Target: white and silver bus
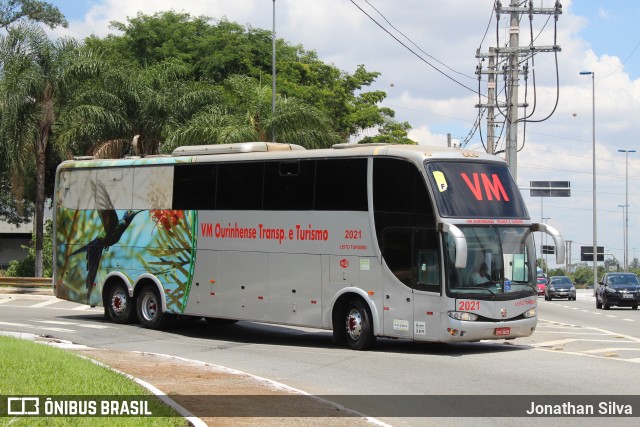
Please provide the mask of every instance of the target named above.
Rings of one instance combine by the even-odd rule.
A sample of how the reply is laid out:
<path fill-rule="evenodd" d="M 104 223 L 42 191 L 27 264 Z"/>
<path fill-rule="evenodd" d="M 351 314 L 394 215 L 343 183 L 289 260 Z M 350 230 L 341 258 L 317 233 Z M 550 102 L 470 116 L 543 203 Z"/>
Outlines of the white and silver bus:
<path fill-rule="evenodd" d="M 237 144 L 178 147 L 171 155 L 105 160 L 81 158 L 61 163 L 56 172 L 54 211 L 54 290 L 56 297 L 105 308 L 105 315 L 118 324 L 137 320 L 144 327 L 160 329 L 181 315 L 202 317 L 215 324 L 240 320 L 331 329 L 334 341 L 359 350 L 373 346 L 377 336 L 439 342 L 510 339 L 532 335 L 537 324 L 536 262 L 533 231 L 550 233 L 557 247 L 558 264 L 565 252 L 562 236 L 549 225 L 532 223 L 519 190 L 502 158 L 466 150 L 422 146 L 341 144 L 329 149 L 308 150 L 288 144 L 250 142 Z"/>

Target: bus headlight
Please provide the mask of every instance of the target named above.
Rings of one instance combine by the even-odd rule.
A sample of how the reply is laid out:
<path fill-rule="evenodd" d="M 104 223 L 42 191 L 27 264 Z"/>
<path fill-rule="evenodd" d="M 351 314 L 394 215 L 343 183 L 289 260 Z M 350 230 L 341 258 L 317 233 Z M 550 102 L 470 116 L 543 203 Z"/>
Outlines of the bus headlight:
<path fill-rule="evenodd" d="M 535 308 L 533 308 L 528 310 L 523 314 L 525 318 L 530 318 L 535 317 L 537 313 Z"/>
<path fill-rule="evenodd" d="M 478 316 L 475 314 L 466 312 L 450 311 L 449 310 L 448 315 L 448 316 L 456 320 L 465 321 L 473 321 L 477 320 Z"/>

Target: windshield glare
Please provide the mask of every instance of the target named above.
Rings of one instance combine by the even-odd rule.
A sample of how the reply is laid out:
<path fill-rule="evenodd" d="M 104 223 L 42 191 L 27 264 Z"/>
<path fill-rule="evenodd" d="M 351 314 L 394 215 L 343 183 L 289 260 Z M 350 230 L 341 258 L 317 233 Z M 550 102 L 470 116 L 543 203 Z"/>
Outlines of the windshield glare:
<path fill-rule="evenodd" d="M 537 295 L 535 271 L 533 264 L 535 257 L 535 250 L 532 236 L 528 228 L 522 227 L 469 227 L 459 226 L 460 230 L 464 233 L 467 243 L 467 265 L 462 268 L 455 268 L 454 264 L 456 248 L 452 237 L 447 235 L 447 254 L 448 274 L 449 278 L 446 291 L 448 295 L 457 298 L 491 299 L 500 298 L 509 299 Z"/>
<path fill-rule="evenodd" d="M 619 274 L 621 275 L 610 276 L 608 285 L 614 288 L 618 287 L 635 286 L 640 286 L 637 276 L 633 274 Z"/>

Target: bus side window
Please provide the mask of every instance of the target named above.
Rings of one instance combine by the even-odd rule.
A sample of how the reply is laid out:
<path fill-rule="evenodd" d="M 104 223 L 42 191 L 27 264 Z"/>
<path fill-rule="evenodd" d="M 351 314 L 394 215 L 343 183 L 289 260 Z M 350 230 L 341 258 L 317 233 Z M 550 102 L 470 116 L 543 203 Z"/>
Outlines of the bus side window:
<path fill-rule="evenodd" d="M 424 229 L 405 227 L 391 227 L 386 229 L 383 234 L 383 240 L 382 255 L 388 267 L 401 282 L 413 289 L 432 292 L 440 292 L 440 266 L 438 252 L 437 232 L 432 229 Z"/>
<path fill-rule="evenodd" d="M 441 292 L 441 278 L 440 261 L 438 245 L 438 234 L 435 229 L 414 228 L 413 251 L 414 257 L 416 264 L 417 277 L 414 289 L 423 291 L 434 292 Z"/>
<path fill-rule="evenodd" d="M 216 210 L 258 210 L 262 209 L 263 188 L 264 174 L 264 162 L 233 163 L 220 163 L 218 167 L 218 177 L 216 197 Z"/>
<path fill-rule="evenodd" d="M 388 267 L 395 276 L 405 285 L 410 286 L 413 280 L 412 269 L 412 234 L 410 228 L 402 228 L 397 227 L 385 229 L 383 235 L 382 255 Z"/>
<path fill-rule="evenodd" d="M 315 198 L 315 210 L 328 211 L 368 211 L 367 192 L 367 158 L 353 158 L 339 159 L 318 159 L 316 163 Z"/>
<path fill-rule="evenodd" d="M 264 210 L 312 210 L 313 206 L 315 167 L 315 161 L 311 160 L 297 160 L 293 161 L 266 161 L 265 168 L 264 205 Z"/>
<path fill-rule="evenodd" d="M 174 168 L 173 197 L 172 209 L 176 210 L 193 209 L 193 210 L 202 209 L 207 210 L 215 208 L 215 196 L 217 172 L 217 165 L 208 163 L 198 164 L 189 163 L 185 164 L 177 164 Z"/>
<path fill-rule="evenodd" d="M 415 289 L 433 292 L 440 292 L 440 271 L 438 258 L 436 250 L 417 250 L 418 274 L 418 278 Z"/>

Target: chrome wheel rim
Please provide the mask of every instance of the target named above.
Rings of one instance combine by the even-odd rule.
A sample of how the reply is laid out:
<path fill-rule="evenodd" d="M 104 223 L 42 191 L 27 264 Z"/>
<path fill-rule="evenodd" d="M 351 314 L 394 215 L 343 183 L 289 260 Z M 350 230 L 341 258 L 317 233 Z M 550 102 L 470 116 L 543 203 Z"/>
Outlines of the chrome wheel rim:
<path fill-rule="evenodd" d="M 124 313 L 127 308 L 128 296 L 126 292 L 119 288 L 113 295 L 111 301 L 111 307 L 113 311 L 116 315 L 120 315 Z"/>
<path fill-rule="evenodd" d="M 146 320 L 150 321 L 156 318 L 158 308 L 157 303 L 155 296 L 148 294 L 144 296 L 141 306 L 142 315 Z"/>
<path fill-rule="evenodd" d="M 361 313 L 356 309 L 352 309 L 349 313 L 346 320 L 346 327 L 348 336 L 353 340 L 356 341 L 359 339 L 362 331 L 362 323 L 363 325 Z"/>

